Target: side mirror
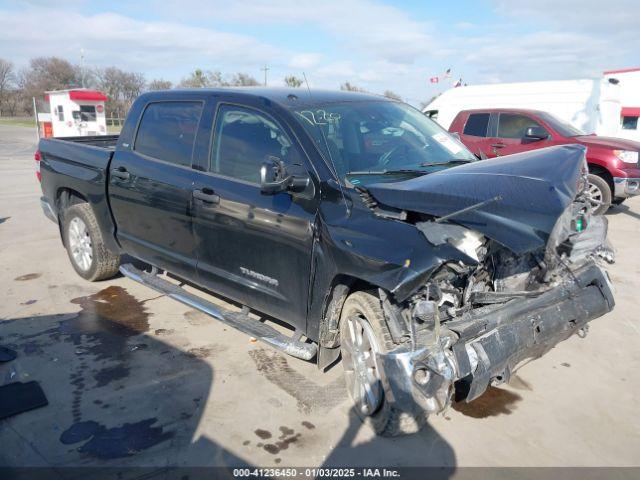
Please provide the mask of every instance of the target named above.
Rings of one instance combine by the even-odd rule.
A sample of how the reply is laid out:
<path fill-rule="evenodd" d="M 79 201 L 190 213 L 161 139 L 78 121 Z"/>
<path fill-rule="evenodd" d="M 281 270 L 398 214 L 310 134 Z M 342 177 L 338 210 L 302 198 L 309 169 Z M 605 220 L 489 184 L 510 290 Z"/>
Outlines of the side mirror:
<path fill-rule="evenodd" d="M 548 132 L 544 128 L 540 126 L 535 126 L 531 127 L 527 127 L 524 138 L 525 141 L 533 142 L 547 139 L 549 136 Z"/>
<path fill-rule="evenodd" d="M 274 194 L 286 191 L 300 192 L 306 189 L 309 184 L 309 177 L 294 175 L 288 172 L 283 162 L 278 157 L 269 156 L 262 165 L 260 171 L 260 184 L 262 193 L 267 194 Z"/>

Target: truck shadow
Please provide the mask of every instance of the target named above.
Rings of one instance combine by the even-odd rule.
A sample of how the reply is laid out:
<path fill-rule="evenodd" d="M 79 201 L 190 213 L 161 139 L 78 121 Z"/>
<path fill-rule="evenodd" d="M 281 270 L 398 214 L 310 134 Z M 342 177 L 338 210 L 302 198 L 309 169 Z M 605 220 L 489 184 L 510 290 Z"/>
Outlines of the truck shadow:
<path fill-rule="evenodd" d="M 215 475 L 232 477 L 233 467 L 251 467 L 251 462 L 233 453 L 229 448 L 237 448 L 230 435 L 228 444 L 222 445 L 207 437 L 207 431 L 200 432 L 199 426 L 208 423 L 204 415 L 205 406 L 213 393 L 215 351 L 176 346 L 162 339 L 169 333 L 163 329 L 151 330 L 146 300 L 139 300 L 119 286 L 112 285 L 95 294 L 74 299 L 72 303 L 80 307 L 78 312 L 0 320 L 0 343 L 16 350 L 19 355 L 15 361 L 0 365 L 2 383 L 37 380 L 42 385 L 49 402 L 48 406 L 0 421 L 0 466 L 16 468 L 46 467 L 39 472 L 46 477 L 52 469 L 61 474 L 74 467 L 73 476 L 83 472 L 91 477 L 120 475 L 124 478 L 146 474 L 198 478 L 211 477 L 211 466 L 224 467 Z M 354 444 L 357 434 L 364 426 L 355 413 L 351 412 L 347 428 L 324 462 L 325 466 L 382 466 L 433 465 L 452 467 L 455 463 L 455 456 L 451 447 L 429 425 L 422 433 L 402 438 L 375 438 Z M 299 464 L 306 463 L 293 446 L 288 462 Z M 243 408 L 239 404 L 230 414 L 242 415 Z M 34 470 L 22 470 L 25 478 L 32 477 Z M 307 434 L 312 441 L 313 431 L 311 426 Z"/>
<path fill-rule="evenodd" d="M 625 214 L 631 217 L 636 219 L 640 219 L 640 215 L 634 211 L 627 205 L 622 204 L 622 205 L 613 206 L 607 213 L 607 216 L 612 216 L 621 214 Z"/>
<path fill-rule="evenodd" d="M 422 467 L 414 472 L 418 478 L 429 478 L 440 479 L 449 478 L 455 472 L 456 458 L 453 448 L 434 428 L 427 424 L 419 433 L 392 438 L 375 436 L 363 442 L 354 443 L 360 430 L 370 428 L 361 421 L 353 407 L 349 413 L 349 424 L 341 439 L 336 443 L 330 454 L 323 463 L 322 467 L 374 467 L 391 469 L 401 467 Z M 411 478 L 411 474 L 407 477 L 403 473 L 402 478 Z"/>
<path fill-rule="evenodd" d="M 197 352 L 182 350 L 159 339 L 166 333 L 149 331 L 148 313 L 144 301 L 138 300 L 121 287 L 110 286 L 93 295 L 76 298 L 71 302 L 81 307 L 79 312 L 0 320 L 0 343 L 17 351 L 19 356 L 14 361 L 0 365 L 1 384 L 36 380 L 41 384 L 49 402 L 47 406 L 0 421 L 0 467 L 11 467 L 20 478 L 30 478 L 37 473 L 43 478 L 83 474 L 91 476 L 138 476 L 147 473 L 173 471 L 178 467 L 247 466 L 248 462 L 236 456 L 224 447 L 196 433 L 215 379 L 213 369 Z M 200 471 L 195 469 L 191 478 L 198 478 Z M 32 467 L 45 467 L 36 472 Z M 194 446 L 198 456 L 192 454 Z"/>

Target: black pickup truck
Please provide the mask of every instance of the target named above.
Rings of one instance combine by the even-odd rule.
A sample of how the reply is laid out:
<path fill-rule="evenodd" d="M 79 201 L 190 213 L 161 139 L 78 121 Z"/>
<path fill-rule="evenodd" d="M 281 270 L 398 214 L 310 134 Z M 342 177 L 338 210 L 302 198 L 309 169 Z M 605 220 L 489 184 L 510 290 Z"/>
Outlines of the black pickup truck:
<path fill-rule="evenodd" d="M 427 414 L 442 412 L 454 401 L 473 401 L 491 385 L 506 382 L 521 363 L 539 356 L 574 333 L 586 331 L 588 322 L 609 312 L 614 306 L 611 285 L 602 266 L 614 256 L 606 241 L 607 219 L 590 215 L 585 188 L 588 173 L 583 146 L 560 146 L 479 162 L 462 144 L 418 111 L 402 103 L 361 93 L 244 88 L 164 91 L 144 94 L 135 101 L 120 136 L 41 139 L 37 155 L 44 213 L 57 223 L 74 270 L 91 282 L 122 274 L 202 311 L 295 357 L 315 362 L 324 370 L 341 358 L 347 387 L 360 416 L 384 436 L 414 431 L 424 424 Z M 207 300 L 207 291 L 222 295 L 244 308 L 224 310 Z M 181 288 L 183 281 L 201 288 L 201 295 Z"/>

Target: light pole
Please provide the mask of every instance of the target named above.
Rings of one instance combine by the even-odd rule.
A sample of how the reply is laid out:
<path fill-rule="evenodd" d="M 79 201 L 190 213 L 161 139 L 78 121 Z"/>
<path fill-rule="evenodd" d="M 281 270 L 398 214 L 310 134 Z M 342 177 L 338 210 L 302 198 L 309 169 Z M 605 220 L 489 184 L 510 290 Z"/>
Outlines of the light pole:
<path fill-rule="evenodd" d="M 85 82 L 84 63 L 84 50 L 82 47 L 80 50 L 80 60 L 81 80 L 81 84 L 82 88 L 85 88 Z"/>
<path fill-rule="evenodd" d="M 265 64 L 263 68 L 261 68 L 261 71 L 264 71 L 264 86 L 267 86 L 267 73 L 269 69 L 267 65 Z"/>

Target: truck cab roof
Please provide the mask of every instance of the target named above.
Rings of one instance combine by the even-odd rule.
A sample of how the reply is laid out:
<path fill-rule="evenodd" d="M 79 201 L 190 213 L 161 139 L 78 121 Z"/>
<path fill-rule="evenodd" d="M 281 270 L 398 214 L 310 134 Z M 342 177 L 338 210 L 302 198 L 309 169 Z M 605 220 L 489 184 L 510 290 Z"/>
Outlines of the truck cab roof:
<path fill-rule="evenodd" d="M 162 90 L 144 93 L 141 97 L 147 100 L 163 99 L 169 96 L 174 98 L 183 96 L 187 97 L 194 94 L 218 96 L 249 97 L 268 100 L 285 108 L 297 108 L 301 106 L 323 104 L 337 102 L 380 101 L 395 101 L 384 96 L 368 93 L 349 91 L 337 91 L 333 90 L 279 87 L 221 87 L 219 88 L 203 88 L 181 89 Z"/>

